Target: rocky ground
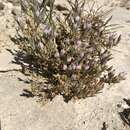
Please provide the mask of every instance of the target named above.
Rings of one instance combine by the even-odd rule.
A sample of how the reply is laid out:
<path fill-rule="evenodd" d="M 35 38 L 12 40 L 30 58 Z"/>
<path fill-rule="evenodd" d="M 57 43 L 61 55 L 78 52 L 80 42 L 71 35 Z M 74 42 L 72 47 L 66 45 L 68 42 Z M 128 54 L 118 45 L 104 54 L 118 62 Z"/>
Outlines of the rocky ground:
<path fill-rule="evenodd" d="M 120 114 L 121 115 L 124 109 L 129 110 L 129 106 L 125 103 L 124 98 L 129 99 L 130 97 L 130 9 L 130 0 L 98 0 L 97 4 L 104 4 L 106 8 L 113 8 L 111 15 L 113 15 L 112 23 L 118 24 L 122 27 L 117 29 L 117 32 L 122 34 L 122 39 L 120 44 L 113 52 L 114 58 L 112 63 L 118 71 L 122 71 L 127 73 L 126 79 L 120 83 L 115 85 L 110 88 L 106 88 L 99 94 L 94 97 L 91 97 L 84 100 L 75 101 L 71 101 L 68 103 L 64 102 L 61 96 L 57 96 L 53 101 L 48 103 L 44 106 L 37 102 L 35 98 L 28 98 L 21 96 L 23 89 L 27 88 L 29 85 L 19 80 L 19 78 L 26 79 L 26 77 L 18 71 L 21 67 L 17 65 L 12 63 L 14 56 L 7 50 L 9 49 L 13 50 L 18 48 L 10 39 L 10 36 L 15 36 L 15 24 L 13 18 L 13 14 L 18 12 L 19 9 L 18 4 L 19 6 L 18 0 L 0 0 L 0 112 L 1 130 L 130 130 L 129 125 L 125 124 L 121 118 Z M 63 4 L 65 0 L 57 0 L 57 2 Z"/>

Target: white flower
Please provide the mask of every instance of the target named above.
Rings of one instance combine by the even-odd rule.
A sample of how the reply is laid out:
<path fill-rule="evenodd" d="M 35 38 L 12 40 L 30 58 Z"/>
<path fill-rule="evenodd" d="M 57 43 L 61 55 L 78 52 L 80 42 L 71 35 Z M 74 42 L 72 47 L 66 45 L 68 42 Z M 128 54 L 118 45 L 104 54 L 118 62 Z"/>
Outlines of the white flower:
<path fill-rule="evenodd" d="M 68 59 L 67 57 L 67 62 L 71 62 L 72 58 L 73 57 L 69 57 Z"/>
<path fill-rule="evenodd" d="M 63 70 L 66 70 L 67 69 L 67 65 L 63 65 Z"/>
<path fill-rule="evenodd" d="M 54 56 L 57 58 L 59 58 L 60 57 L 59 52 L 56 52 Z"/>

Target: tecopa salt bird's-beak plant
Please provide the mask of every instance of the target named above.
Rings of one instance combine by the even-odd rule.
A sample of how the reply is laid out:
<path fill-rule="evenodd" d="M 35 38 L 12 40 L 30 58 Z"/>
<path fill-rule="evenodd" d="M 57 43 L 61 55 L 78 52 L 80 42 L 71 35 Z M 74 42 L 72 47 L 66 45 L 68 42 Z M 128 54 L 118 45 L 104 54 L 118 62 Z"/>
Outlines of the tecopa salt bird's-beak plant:
<path fill-rule="evenodd" d="M 38 80 L 32 81 L 33 91 L 34 94 L 38 94 L 47 96 L 43 98 L 49 98 L 53 99 L 58 94 L 62 95 L 67 101 L 73 98 L 85 98 L 89 96 L 93 96 L 97 93 L 103 88 L 105 83 L 111 84 L 112 83 L 117 83 L 121 80 L 124 79 L 122 73 L 116 75 L 113 67 L 108 65 L 108 61 L 112 59 L 111 55 L 111 49 L 119 43 L 121 36 L 117 36 L 115 32 L 110 29 L 113 27 L 109 22 L 111 19 L 111 17 L 107 19 L 106 16 L 109 11 L 103 12 L 101 8 L 94 9 L 94 3 L 89 9 L 85 9 L 86 5 L 85 0 L 75 0 L 73 3 L 71 0 L 67 0 L 68 4 L 68 7 L 63 7 L 59 5 L 55 5 L 55 0 L 21 0 L 21 7 L 22 11 L 21 16 L 16 18 L 18 24 L 17 33 L 17 42 L 19 46 L 21 52 L 24 56 L 29 58 L 28 66 L 24 66 L 33 74 L 35 73 L 37 74 L 36 78 L 41 77 L 46 77 L 46 82 L 38 82 Z M 59 11 L 59 7 L 61 7 Z"/>

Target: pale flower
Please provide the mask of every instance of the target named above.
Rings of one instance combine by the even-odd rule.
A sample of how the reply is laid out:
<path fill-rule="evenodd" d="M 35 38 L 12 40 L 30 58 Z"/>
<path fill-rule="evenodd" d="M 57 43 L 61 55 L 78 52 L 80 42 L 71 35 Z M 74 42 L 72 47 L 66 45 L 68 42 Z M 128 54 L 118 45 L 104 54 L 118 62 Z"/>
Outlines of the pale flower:
<path fill-rule="evenodd" d="M 36 14 L 37 18 L 40 14 L 40 13 L 37 9 Z"/>
<path fill-rule="evenodd" d="M 38 43 L 38 48 L 41 49 L 44 47 L 43 43 L 41 42 Z"/>
<path fill-rule="evenodd" d="M 76 30 L 78 27 L 78 26 L 75 22 L 75 24 L 73 24 L 73 26 Z"/>
<path fill-rule="evenodd" d="M 67 69 L 67 65 L 63 65 L 63 70 L 66 70 Z"/>
<path fill-rule="evenodd" d="M 87 70 L 89 69 L 89 65 L 85 65 L 84 69 Z"/>
<path fill-rule="evenodd" d="M 67 57 L 67 62 L 71 62 L 72 58 L 73 57 L 69 57 L 68 59 Z"/>
<path fill-rule="evenodd" d="M 87 22 L 84 23 L 83 28 L 86 29 L 91 29 L 92 27 L 92 23 L 87 21 Z"/>
<path fill-rule="evenodd" d="M 119 75 L 120 77 L 125 78 L 125 76 L 128 74 L 125 72 L 121 72 Z"/>
<path fill-rule="evenodd" d="M 46 35 L 50 35 L 52 31 L 52 30 L 51 26 L 47 26 L 49 25 L 45 26 L 43 30 Z"/>
<path fill-rule="evenodd" d="M 71 65 L 67 68 L 70 70 L 72 70 L 72 66 Z"/>
<path fill-rule="evenodd" d="M 81 46 L 82 42 L 79 40 L 76 42 L 78 46 Z"/>
<path fill-rule="evenodd" d="M 76 76 L 77 77 L 74 73 L 72 76 L 73 81 L 74 80 L 76 80 Z"/>
<path fill-rule="evenodd" d="M 75 20 L 77 23 L 80 19 L 80 17 L 78 16 L 77 17 L 76 15 Z"/>
<path fill-rule="evenodd" d="M 67 37 L 65 40 L 65 43 L 69 43 L 70 41 L 69 37 L 68 39 Z"/>
<path fill-rule="evenodd" d="M 54 56 L 57 58 L 59 58 L 60 57 L 59 52 L 56 52 Z"/>
<path fill-rule="evenodd" d="M 61 53 L 62 57 L 65 53 L 65 50 L 63 48 L 60 53 Z"/>
<path fill-rule="evenodd" d="M 76 65 L 74 64 L 72 64 L 72 69 L 75 70 L 76 69 Z"/>
<path fill-rule="evenodd" d="M 82 51 L 80 55 L 82 57 L 84 57 L 84 53 Z"/>
<path fill-rule="evenodd" d="M 79 65 L 75 68 L 79 70 L 83 67 L 80 65 Z"/>
<path fill-rule="evenodd" d="M 86 22 L 85 22 L 83 26 L 84 29 L 91 29 L 92 27 L 92 23 L 88 22 L 90 23 Z"/>

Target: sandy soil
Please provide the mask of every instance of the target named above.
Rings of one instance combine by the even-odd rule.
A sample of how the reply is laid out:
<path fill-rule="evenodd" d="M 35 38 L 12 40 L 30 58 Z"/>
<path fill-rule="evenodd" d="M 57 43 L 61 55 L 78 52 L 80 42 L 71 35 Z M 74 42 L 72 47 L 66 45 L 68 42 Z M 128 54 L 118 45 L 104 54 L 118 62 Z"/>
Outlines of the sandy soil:
<path fill-rule="evenodd" d="M 108 89 L 107 87 L 99 94 L 94 97 L 91 97 L 84 100 L 80 100 L 75 102 L 71 101 L 68 104 L 64 102 L 61 96 L 57 96 L 53 101 L 48 103 L 44 106 L 36 102 L 36 98 L 28 98 L 20 96 L 22 93 L 23 89 L 29 87 L 29 85 L 17 79 L 20 78 L 27 79 L 24 75 L 19 72 L 15 72 L 0 73 L 0 118 L 1 122 L 2 130 L 103 130 L 103 122 L 107 122 L 106 123 L 107 130 L 129 130 L 130 127 L 124 124 L 121 119 L 119 114 L 123 109 L 128 107 L 123 100 L 123 98 L 130 98 L 130 11 L 128 8 L 129 3 L 124 3 L 122 8 L 122 1 L 118 0 L 109 1 L 111 0 L 98 0 L 98 4 L 105 4 L 106 8 L 111 8 L 112 5 L 114 9 L 111 15 L 113 15 L 112 23 L 116 23 L 123 26 L 116 31 L 122 34 L 122 39 L 120 44 L 113 52 L 114 58 L 111 64 L 113 64 L 118 71 L 122 71 L 127 73 L 126 80 L 120 83 L 115 85 Z M 5 6 L 4 10 L 0 10 L 0 63 L 0 71 L 11 70 L 16 69 L 20 69 L 20 66 L 11 63 L 14 57 L 6 49 L 17 49 L 17 48 L 10 39 L 9 35 L 13 36 L 15 33 L 13 17 L 12 18 L 11 10 L 19 7 L 15 7 L 10 3 L 5 0 L 0 0 Z M 65 4 L 63 0 L 57 0 L 58 4 L 59 3 Z"/>

